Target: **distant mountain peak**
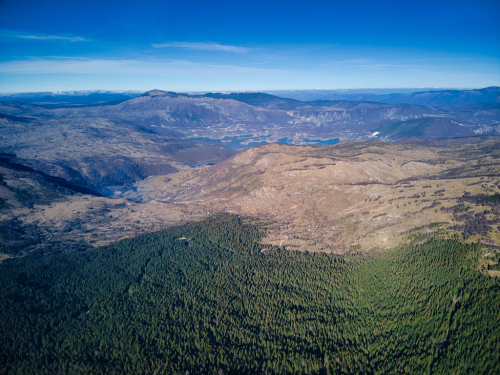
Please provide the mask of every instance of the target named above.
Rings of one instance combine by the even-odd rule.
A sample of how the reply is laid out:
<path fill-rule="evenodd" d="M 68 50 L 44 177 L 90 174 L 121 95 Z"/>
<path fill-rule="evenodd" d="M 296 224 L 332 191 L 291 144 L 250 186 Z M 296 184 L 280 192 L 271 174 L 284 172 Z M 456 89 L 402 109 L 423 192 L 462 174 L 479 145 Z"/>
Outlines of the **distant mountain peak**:
<path fill-rule="evenodd" d="M 155 89 L 154 89 L 147 92 L 140 96 L 159 97 L 185 97 L 190 95 L 177 93 L 176 92 L 166 91 Z"/>
<path fill-rule="evenodd" d="M 155 89 L 148 91 L 143 94 L 142 96 L 149 96 L 158 95 L 162 95 L 166 93 L 166 91 Z"/>

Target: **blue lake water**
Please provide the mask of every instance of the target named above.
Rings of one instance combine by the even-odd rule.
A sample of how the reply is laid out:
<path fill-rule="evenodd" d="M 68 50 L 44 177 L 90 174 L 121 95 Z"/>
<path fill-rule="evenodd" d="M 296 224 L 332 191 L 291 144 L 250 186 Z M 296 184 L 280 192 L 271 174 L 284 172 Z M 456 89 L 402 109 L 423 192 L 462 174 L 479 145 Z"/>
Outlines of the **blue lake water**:
<path fill-rule="evenodd" d="M 221 144 L 232 149 L 237 150 L 250 147 L 256 145 L 269 143 L 265 141 L 255 142 L 251 142 L 248 144 L 241 144 L 244 142 L 253 138 L 255 138 L 251 135 L 247 135 L 249 136 L 243 135 L 245 136 L 233 136 L 229 137 L 227 136 L 222 139 L 215 139 L 204 137 L 189 138 L 189 139 L 219 144 Z"/>
<path fill-rule="evenodd" d="M 247 145 L 242 143 L 254 138 L 261 139 L 271 137 L 269 136 L 255 137 L 251 135 L 244 135 L 242 136 L 227 136 L 221 139 L 214 139 L 206 137 L 202 137 L 190 138 L 188 139 L 220 144 L 221 144 L 235 150 L 238 150 L 251 147 L 257 145 L 271 143 L 264 140 L 260 141 L 249 142 Z M 302 140 L 308 144 L 329 145 L 339 142 L 339 139 L 317 140 L 305 138 Z M 289 138 L 281 138 L 276 141 L 280 143 L 294 144 L 293 139 Z"/>
<path fill-rule="evenodd" d="M 334 144 L 339 142 L 339 140 L 338 138 L 334 139 L 324 140 L 315 139 L 317 140 L 305 138 L 304 137 L 303 141 L 309 143 L 311 142 L 315 144 L 322 145 L 329 145 Z"/>

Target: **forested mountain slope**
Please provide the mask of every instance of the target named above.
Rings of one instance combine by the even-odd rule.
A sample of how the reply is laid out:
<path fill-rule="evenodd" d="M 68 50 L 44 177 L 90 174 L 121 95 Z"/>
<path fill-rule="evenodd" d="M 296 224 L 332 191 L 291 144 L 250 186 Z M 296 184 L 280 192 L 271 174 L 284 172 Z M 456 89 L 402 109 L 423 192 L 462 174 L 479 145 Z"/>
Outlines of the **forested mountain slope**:
<path fill-rule="evenodd" d="M 466 245 L 457 238 L 442 240 L 438 234 L 411 234 L 407 242 L 394 249 L 366 255 L 354 248 L 344 255 L 293 252 L 273 247 L 263 247 L 258 242 L 263 235 L 264 223 L 243 221 L 235 216 L 221 215 L 202 221 L 122 241 L 91 251 L 27 257 L 5 261 L 0 266 L 0 318 L 1 373 L 43 374 L 68 373 L 121 374 L 125 373 L 204 374 L 330 374 L 337 373 L 432 374 L 469 373 L 493 374 L 500 372 L 500 288 L 499 279 L 485 275 L 481 270 L 482 249 L 479 245 Z"/>

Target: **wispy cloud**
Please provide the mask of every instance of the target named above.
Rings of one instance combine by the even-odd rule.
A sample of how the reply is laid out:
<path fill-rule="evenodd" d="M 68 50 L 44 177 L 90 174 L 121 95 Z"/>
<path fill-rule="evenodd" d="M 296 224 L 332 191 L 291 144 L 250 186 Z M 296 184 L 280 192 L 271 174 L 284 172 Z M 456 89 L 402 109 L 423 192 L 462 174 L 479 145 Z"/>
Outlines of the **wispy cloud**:
<path fill-rule="evenodd" d="M 247 48 L 210 42 L 165 42 L 167 43 L 156 44 L 152 44 L 153 47 L 158 48 L 180 48 L 193 50 L 210 51 L 217 51 L 237 53 L 244 53 L 250 51 Z"/>
<path fill-rule="evenodd" d="M 43 40 L 58 40 L 74 42 L 83 41 L 89 41 L 91 40 L 85 38 L 76 36 L 77 37 L 69 37 L 50 35 L 14 35 L 18 38 L 26 39 Z"/>
<path fill-rule="evenodd" d="M 9 37 L 22 39 L 41 40 L 47 40 L 75 42 L 87 41 L 91 40 L 78 36 L 65 36 L 59 35 L 37 34 L 31 34 L 20 32 L 13 31 L 9 30 L 1 30 L 0 33 Z"/>
<path fill-rule="evenodd" d="M 165 59 L 148 59 L 144 60 L 124 59 L 100 59 L 78 58 L 66 58 L 56 57 L 54 58 L 44 58 L 25 60 L 8 61 L 0 62 L 0 74 L 90 74 L 163 76 L 180 75 L 202 77 L 217 72 L 224 74 L 245 75 L 251 72 L 272 72 L 275 74 L 282 69 L 270 69 L 223 64 L 217 64 L 201 63 L 183 60 Z"/>

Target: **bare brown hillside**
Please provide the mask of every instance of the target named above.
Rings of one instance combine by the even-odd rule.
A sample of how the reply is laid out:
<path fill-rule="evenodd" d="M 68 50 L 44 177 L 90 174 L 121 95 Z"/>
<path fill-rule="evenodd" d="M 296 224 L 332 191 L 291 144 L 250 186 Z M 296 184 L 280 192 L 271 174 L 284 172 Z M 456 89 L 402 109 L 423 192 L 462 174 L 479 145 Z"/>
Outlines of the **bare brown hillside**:
<path fill-rule="evenodd" d="M 500 140 L 493 138 L 480 140 L 473 138 L 468 141 L 436 143 L 432 146 L 370 142 L 344 142 L 331 146 L 297 146 L 274 144 L 252 147 L 212 167 L 205 166 L 164 176 L 155 176 L 136 183 L 133 189 L 124 193 L 124 197 L 134 200 L 100 198 L 80 196 L 33 209 L 19 209 L 10 213 L 17 215 L 26 223 L 52 232 L 53 236 L 62 235 L 96 244 L 160 228 L 166 225 L 198 219 L 217 212 L 227 212 L 263 218 L 273 223 L 264 242 L 294 249 L 314 251 L 343 252 L 353 245 L 361 245 L 362 249 L 381 248 L 397 244 L 410 229 L 432 225 L 451 231 L 463 225 L 466 218 L 457 214 L 457 210 L 468 213 L 473 219 L 489 228 L 484 232 L 473 233 L 467 238 L 499 246 L 498 212 L 494 209 L 464 201 L 464 196 L 490 195 L 500 192 Z"/>
<path fill-rule="evenodd" d="M 415 227 L 438 222 L 453 224 L 453 215 L 444 209 L 455 205 L 464 192 L 474 194 L 499 192 L 500 143 L 494 140 L 475 144 L 432 147 L 398 144 L 349 142 L 327 147 L 310 147 L 279 145 L 268 145 L 251 148 L 211 168 L 184 174 L 183 189 L 174 202 L 187 204 L 195 210 L 200 207 L 207 212 L 225 211 L 268 218 L 280 223 L 279 229 L 272 231 L 267 239 L 270 243 L 300 249 L 344 252 L 349 246 L 359 244 L 363 247 L 387 246 L 399 242 L 401 234 Z"/>

